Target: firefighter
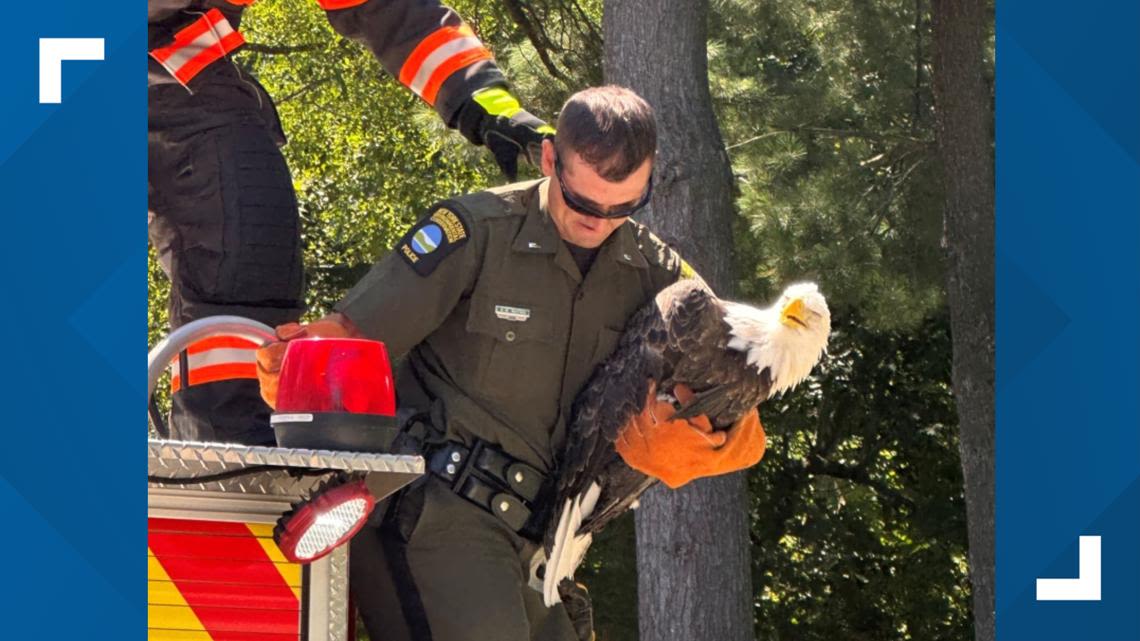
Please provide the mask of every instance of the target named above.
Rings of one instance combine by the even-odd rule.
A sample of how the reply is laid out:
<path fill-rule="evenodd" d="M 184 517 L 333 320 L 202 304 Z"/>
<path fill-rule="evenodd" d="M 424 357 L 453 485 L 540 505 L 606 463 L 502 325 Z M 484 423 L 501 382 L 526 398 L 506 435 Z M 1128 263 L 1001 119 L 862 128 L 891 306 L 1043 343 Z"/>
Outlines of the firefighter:
<path fill-rule="evenodd" d="M 256 80 L 234 62 L 231 55 L 245 42 L 238 28 L 244 10 L 254 0 L 148 0 L 148 234 L 171 284 L 169 315 L 172 328 L 203 317 L 230 313 L 275 325 L 298 319 L 303 309 L 303 278 L 298 209 L 289 171 L 279 149 L 286 141 L 272 100 Z M 338 33 L 366 44 L 389 72 L 436 110 L 440 117 L 473 143 L 486 145 L 507 176 L 515 178 L 519 156 L 536 159 L 542 138 L 554 129 L 521 108 L 488 50 L 452 10 L 433 0 L 317 0 Z M 194 343 L 172 365 L 171 434 L 178 439 L 273 444 L 266 406 L 258 394 L 253 343 L 235 336 L 216 336 Z"/>
<path fill-rule="evenodd" d="M 545 511 L 544 498 L 562 446 L 573 401 L 597 364 L 612 352 L 628 317 L 665 287 L 691 272 L 678 254 L 629 217 L 649 203 L 657 133 L 652 109 L 630 90 L 604 86 L 574 94 L 561 109 L 556 140 L 542 142 L 541 168 L 546 177 L 440 202 L 335 306 L 336 313 L 307 325 L 290 324 L 277 328 L 281 341 L 258 350 L 258 367 L 265 399 L 274 404 L 280 362 L 288 340 L 303 336 L 361 336 L 383 340 L 393 358 L 405 357 L 396 376 L 399 406 L 419 410 L 404 428 L 419 444 L 430 472 L 394 500 L 380 529 L 366 528 L 353 540 L 351 555 L 353 590 L 372 639 L 506 641 L 590 639 L 589 603 L 579 587 L 563 583 L 563 603 L 547 609 L 532 584 Z M 755 436 L 760 423 L 754 410 L 729 432 L 728 443 L 745 444 L 734 457 L 705 456 L 709 441 L 688 421 L 676 419 L 661 431 L 646 431 L 644 455 L 654 451 L 657 439 L 681 429 L 693 438 L 670 441 L 677 459 L 690 462 L 683 480 L 740 469 L 757 461 L 760 452 L 744 442 Z M 650 404 L 645 411 L 672 416 L 672 405 Z"/>

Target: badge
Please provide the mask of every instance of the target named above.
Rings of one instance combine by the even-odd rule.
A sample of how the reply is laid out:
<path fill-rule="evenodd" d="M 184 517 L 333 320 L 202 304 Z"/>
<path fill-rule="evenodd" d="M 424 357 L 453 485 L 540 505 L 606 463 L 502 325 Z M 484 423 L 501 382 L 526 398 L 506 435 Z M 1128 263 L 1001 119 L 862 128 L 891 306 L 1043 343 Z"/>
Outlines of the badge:
<path fill-rule="evenodd" d="M 421 276 L 429 276 L 448 254 L 466 242 L 469 236 L 469 231 L 464 219 L 450 209 L 440 207 L 416 224 L 404 237 L 397 246 L 397 250 L 403 259 Z"/>
<path fill-rule="evenodd" d="M 528 320 L 531 314 L 531 310 L 526 308 L 515 307 L 503 305 L 495 305 L 495 313 L 498 318 L 510 321 L 523 322 Z"/>

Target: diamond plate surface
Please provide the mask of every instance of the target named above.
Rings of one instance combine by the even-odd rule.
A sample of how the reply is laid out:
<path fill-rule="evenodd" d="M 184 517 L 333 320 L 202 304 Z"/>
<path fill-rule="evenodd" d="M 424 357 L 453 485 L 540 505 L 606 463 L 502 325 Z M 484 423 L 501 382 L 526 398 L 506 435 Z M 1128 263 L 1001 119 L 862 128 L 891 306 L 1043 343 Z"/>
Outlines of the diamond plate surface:
<path fill-rule="evenodd" d="M 149 481 L 148 487 L 175 490 L 219 492 L 277 497 L 302 497 L 332 474 L 342 471 L 364 473 L 376 478 L 369 483 L 374 491 L 390 492 L 424 473 L 424 460 L 418 456 L 278 448 L 163 440 L 148 440 L 148 475 L 152 477 L 169 478 L 178 482 Z M 280 466 L 288 469 L 259 470 L 220 480 L 212 480 L 200 483 L 185 483 L 188 480 L 263 466 Z"/>
<path fill-rule="evenodd" d="M 349 608 L 348 579 L 349 563 L 349 545 L 342 545 L 328 557 L 330 562 L 329 573 L 329 597 L 328 640 L 333 641 L 338 641 L 346 638 L 348 627 Z"/>
<path fill-rule="evenodd" d="M 299 468 L 370 472 L 385 472 L 421 475 L 424 471 L 423 457 L 404 455 L 346 452 L 324 450 L 314 450 L 161 440 L 148 440 L 148 466 L 152 475 L 167 471 L 191 475 L 197 472 L 203 474 L 260 465 L 269 465 Z"/>
<path fill-rule="evenodd" d="M 305 495 L 337 471 L 298 477 L 292 476 L 285 470 L 270 470 L 251 473 L 233 478 L 199 483 L 168 483 L 154 482 L 148 483 L 148 487 L 187 491 L 193 490 L 267 496 L 272 497 L 299 497 Z M 181 473 L 177 475 L 181 480 L 215 472 L 201 472 L 196 474 Z"/>

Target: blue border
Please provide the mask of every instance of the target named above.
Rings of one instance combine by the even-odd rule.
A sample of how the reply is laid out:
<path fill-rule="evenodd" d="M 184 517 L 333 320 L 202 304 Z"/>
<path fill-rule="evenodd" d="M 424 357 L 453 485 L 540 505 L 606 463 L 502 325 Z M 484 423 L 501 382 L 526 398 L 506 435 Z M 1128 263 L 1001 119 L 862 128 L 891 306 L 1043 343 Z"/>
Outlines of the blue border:
<path fill-rule="evenodd" d="M 997 3 L 997 272 L 997 636 L 1000 641 L 1140 641 L 1140 166 L 1140 5 L 1100 1 L 1077 5 L 1055 2 Z M 1102 537 L 1101 601 L 1036 601 L 1036 578 L 1077 578 L 1079 535 Z"/>
<path fill-rule="evenodd" d="M 4 4 L 6 32 L 0 43 L 5 76 L 0 94 L 0 197 L 5 246 L 0 253 L 6 321 L 2 333 L 3 445 L 0 449 L 0 527 L 7 580 L 2 599 L 3 638 L 127 639 L 145 636 L 145 500 L 142 407 L 145 386 L 142 367 L 145 344 L 145 86 L 143 82 L 145 37 L 141 2 L 69 2 Z M 38 104 L 38 40 L 42 38 L 104 38 L 104 61 L 63 62 L 62 104 Z"/>
<path fill-rule="evenodd" d="M 998 413 L 997 417 L 998 637 L 1001 641 L 1140 641 L 1140 256 L 1140 7 L 1103 1 L 1078 5 L 1055 2 L 998 3 L 997 172 Z M 141 416 L 145 266 L 143 216 L 145 97 L 141 51 L 145 48 L 141 2 L 10 3 L 5 8 L 9 30 L 0 42 L 6 77 L 0 97 L 0 183 L 7 244 L 1 255 L 8 311 L 3 354 L 4 448 L 0 448 L 0 492 L 10 585 L 4 596 L 5 638 L 67 637 L 116 640 L 144 634 L 144 497 Z M 1036 602 L 1034 579 L 1077 575 L 1077 537 L 1103 536 L 1103 600 L 1083 603 Z M 64 63 L 62 105 L 38 105 L 37 54 L 39 37 L 103 37 L 105 61 Z"/>

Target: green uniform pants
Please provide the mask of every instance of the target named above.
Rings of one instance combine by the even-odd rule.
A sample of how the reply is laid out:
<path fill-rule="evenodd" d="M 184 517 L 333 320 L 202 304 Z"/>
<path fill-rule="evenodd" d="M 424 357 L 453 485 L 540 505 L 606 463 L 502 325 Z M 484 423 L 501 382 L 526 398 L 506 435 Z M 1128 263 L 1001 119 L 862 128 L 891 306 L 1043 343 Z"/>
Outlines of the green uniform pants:
<path fill-rule="evenodd" d="M 516 534 L 496 517 L 459 497 L 434 478 L 428 478 L 399 496 L 381 528 L 366 527 L 352 540 L 350 569 L 353 594 L 372 641 L 578 641 L 578 636 L 562 603 L 546 609 L 539 592 L 528 586 L 530 559 L 537 547 Z"/>

